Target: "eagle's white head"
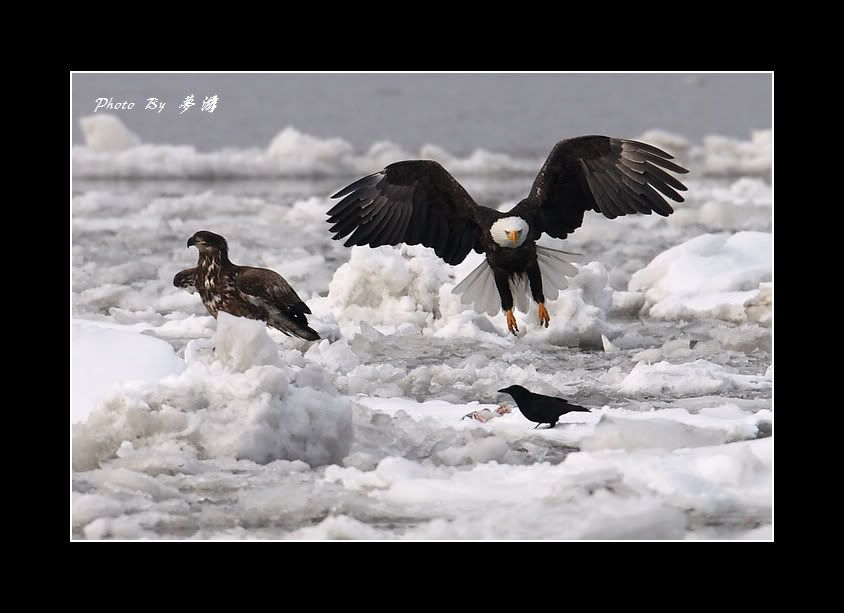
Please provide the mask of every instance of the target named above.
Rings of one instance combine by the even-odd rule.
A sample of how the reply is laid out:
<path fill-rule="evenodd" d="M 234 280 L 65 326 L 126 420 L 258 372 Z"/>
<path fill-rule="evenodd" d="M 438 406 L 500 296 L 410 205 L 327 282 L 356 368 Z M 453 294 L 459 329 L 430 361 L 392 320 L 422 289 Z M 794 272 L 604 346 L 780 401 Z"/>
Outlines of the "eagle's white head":
<path fill-rule="evenodd" d="M 507 248 L 515 248 L 521 246 L 527 238 L 529 233 L 529 227 L 526 221 L 519 217 L 507 217 L 498 220 L 491 225 L 490 232 L 493 239 L 499 246 Z"/>

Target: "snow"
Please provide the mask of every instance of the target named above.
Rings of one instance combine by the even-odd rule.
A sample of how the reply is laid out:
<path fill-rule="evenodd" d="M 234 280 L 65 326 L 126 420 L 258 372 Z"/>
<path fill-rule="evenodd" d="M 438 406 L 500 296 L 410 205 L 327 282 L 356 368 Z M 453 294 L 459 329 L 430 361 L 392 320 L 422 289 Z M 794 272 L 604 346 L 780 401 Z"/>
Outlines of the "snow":
<path fill-rule="evenodd" d="M 676 158 L 691 161 L 692 169 L 711 176 L 722 175 L 732 176 L 741 175 L 766 175 L 772 171 L 773 135 L 772 130 L 756 130 L 751 133 L 749 141 L 717 135 L 705 136 L 701 145 L 692 145 L 682 136 L 661 130 L 651 130 L 636 139 L 654 145 L 672 153 Z"/>
<path fill-rule="evenodd" d="M 282 367 L 283 363 L 278 354 L 277 348 L 266 332 L 266 324 L 261 321 L 232 316 L 227 313 L 219 313 L 217 317 L 217 328 L 214 347 L 216 359 L 231 370 L 238 372 L 245 372 L 254 366 L 269 365 Z"/>
<path fill-rule="evenodd" d="M 735 391 L 747 389 L 765 389 L 771 387 L 770 377 L 763 375 L 745 375 L 726 372 L 724 367 L 701 358 L 690 363 L 674 364 L 663 360 L 653 365 L 639 362 L 620 384 L 618 391 L 625 395 L 654 396 L 669 394 L 679 396 L 711 394 L 720 391 Z"/>
<path fill-rule="evenodd" d="M 72 326 L 72 419 L 74 423 L 84 422 L 101 398 L 114 384 L 124 381 L 142 381 L 153 382 L 169 375 L 180 373 L 185 367 L 184 363 L 174 352 L 169 343 L 149 336 L 104 328 L 76 320 Z"/>
<path fill-rule="evenodd" d="M 683 136 L 659 129 L 653 129 L 647 131 L 633 140 L 650 144 L 671 153 L 676 158 L 685 159 L 692 146 L 690 142 Z"/>
<path fill-rule="evenodd" d="M 184 371 L 155 383 L 128 383 L 104 398 L 88 416 L 87 422 L 73 427 L 73 463 L 76 470 L 90 470 L 115 457 L 121 449 L 130 455 L 139 453 L 146 456 L 151 452 L 171 454 L 177 466 L 206 457 L 231 457 L 265 464 L 274 460 L 302 460 L 313 466 L 340 461 L 347 454 L 352 438 L 351 410 L 349 402 L 327 391 L 290 386 L 290 378 L 262 322 L 221 314 L 212 348 L 204 341 L 191 341 L 195 344 L 204 344 L 205 351 L 193 351 Z M 125 441 L 132 442 L 128 450 L 120 445 Z"/>
<path fill-rule="evenodd" d="M 121 177 L 194 178 L 341 176 L 372 173 L 397 160 L 408 159 L 436 159 L 457 176 L 488 175 L 535 175 L 548 152 L 543 152 L 532 158 L 517 158 L 505 153 L 476 149 L 465 157 L 456 156 L 437 144 L 425 144 L 416 152 L 405 151 L 400 145 L 387 141 L 373 142 L 365 152 L 356 152 L 350 143 L 338 137 L 321 138 L 304 133 L 291 126 L 286 126 L 263 148 L 235 149 L 201 152 L 190 146 L 143 143 L 114 115 L 99 113 L 79 120 L 87 144 L 72 148 L 73 176 L 91 178 Z M 673 152 L 676 158 L 696 172 L 710 176 L 763 175 L 770 173 L 772 154 L 772 134 L 770 130 L 753 132 L 748 141 L 715 135 L 705 137 L 701 145 L 691 145 L 681 136 L 658 130 L 645 133 L 640 139 Z"/>
<path fill-rule="evenodd" d="M 80 120 L 86 139 L 86 146 L 73 146 L 72 155 L 75 176 L 90 178 L 119 177 L 176 177 L 209 178 L 348 175 L 374 172 L 399 159 L 439 159 L 460 174 L 506 174 L 534 172 L 542 160 L 519 160 L 508 155 L 477 149 L 463 159 L 435 145 L 424 145 L 417 153 L 406 153 L 398 145 L 384 141 L 373 143 L 366 153 L 356 153 L 348 142 L 340 138 L 320 138 L 303 133 L 291 126 L 285 127 L 273 138 L 265 149 L 258 148 L 201 152 L 191 146 L 144 144 L 128 130 L 118 117 L 104 113 Z"/>
<path fill-rule="evenodd" d="M 671 449 L 709 445 L 754 438 L 760 433 L 760 425 L 771 424 L 771 412 L 766 410 L 748 411 L 735 404 L 709 401 L 696 408 L 678 407 L 644 411 L 607 407 L 593 407 L 590 413 L 572 413 L 561 417 L 559 427 L 552 429 L 542 428 L 530 433 L 534 436 L 569 445 L 576 445 L 585 450 L 654 448 Z M 497 410 L 498 404 L 455 404 L 443 401 L 416 402 L 400 398 L 384 398 L 359 396 L 357 402 L 373 410 L 395 416 L 400 414 L 417 421 L 431 420 L 458 430 L 482 430 L 496 435 L 497 440 L 521 439 L 526 429 L 537 425 L 523 417 L 512 401 L 505 401 L 503 406 L 512 406 L 512 411 L 481 422 L 465 417 L 473 411 Z M 503 458 L 509 450 L 501 448 L 499 453 L 487 460 L 474 460 L 480 462 Z"/>
<path fill-rule="evenodd" d="M 118 117 L 111 115 L 104 114 L 87 116 L 80 119 L 80 125 L 85 139 L 86 145 L 91 151 L 107 153 L 120 152 L 138 146 L 141 142 L 139 137 L 128 129 Z"/>
<path fill-rule="evenodd" d="M 373 471 L 364 473 L 354 468 L 330 467 L 325 478 L 361 496 L 378 500 L 386 517 L 400 507 L 420 515 L 436 511 L 438 518 L 406 531 L 405 539 L 550 539 L 683 538 L 687 522 L 684 512 L 691 509 L 701 517 L 751 504 L 757 512 L 770 508 L 771 480 L 770 439 L 675 451 L 643 450 L 632 452 L 571 453 L 564 463 L 555 465 L 542 463 L 512 467 L 493 462 L 479 464 L 462 472 L 446 467 L 420 468 L 418 464 L 399 458 L 384 458 Z M 346 518 L 331 517 L 317 526 L 292 534 L 288 538 L 378 538 L 371 528 Z"/>
<path fill-rule="evenodd" d="M 322 140 L 300 132 L 288 126 L 274 137 L 267 150 L 267 155 L 278 162 L 279 166 L 291 172 L 325 172 L 330 173 L 339 165 L 343 165 L 344 159 L 352 153 L 352 146 L 344 140 L 337 138 L 326 139 Z"/>
<path fill-rule="evenodd" d="M 772 207 L 773 195 L 771 186 L 761 178 L 753 177 L 742 177 L 733 181 L 726 187 L 717 183 L 712 185 L 691 183 L 694 190 L 689 196 L 693 203 L 700 203 L 700 206 L 679 207 L 667 222 L 673 225 L 688 225 L 721 230 L 739 229 L 744 230 L 759 229 L 770 231 L 772 227 Z"/>
<path fill-rule="evenodd" d="M 72 538 L 84 539 L 772 539 L 772 445 L 773 411 L 770 138 L 761 133 L 749 141 L 710 138 L 699 144 L 660 130 L 641 138 L 668 149 L 689 169 L 687 199 L 670 218 L 633 215 L 610 221 L 592 212 L 567 240 L 541 239 L 549 247 L 582 253 L 566 289 L 548 305 L 551 327 L 539 328 L 535 305 L 518 314 L 519 337 L 508 334 L 503 314 L 479 316 L 450 291 L 483 260 L 474 253 L 452 268 L 424 247 L 347 248 L 331 238 L 325 221 L 331 194 L 354 178 L 402 158 L 439 159 L 480 203 L 506 209 L 525 195 L 542 161 L 481 150 L 459 158 L 433 144 L 412 152 L 385 140 L 358 152 L 341 138 L 318 138 L 287 127 L 264 148 L 199 152 L 190 147 L 125 142 L 120 151 L 101 151 L 95 141 L 73 149 L 72 250 L 73 367 Z M 291 338 L 256 321 L 208 314 L 197 295 L 172 286 L 173 274 L 197 263 L 184 241 L 200 228 L 226 235 L 235 263 L 269 267 L 283 275 L 313 310 L 308 323 L 324 337 L 314 344 Z M 499 389 L 512 384 L 568 399 L 592 410 L 564 416 L 555 429 L 536 428 Z M 98 128 L 120 134 L 119 125 L 105 120 Z M 91 390 L 91 400 L 80 403 L 75 395 Z M 486 421 L 463 417 L 479 411 Z"/>
<path fill-rule="evenodd" d="M 362 247 L 352 248 L 350 260 L 336 271 L 328 287 L 326 306 L 339 323 L 344 333 L 361 321 L 373 325 L 395 327 L 400 324 L 407 323 L 419 328 L 431 326 L 439 312 L 439 289 L 445 283 L 453 283 L 453 275 L 446 264 L 433 254 L 432 250 L 420 246 L 395 248 L 386 246 L 373 249 Z M 318 301 L 315 306 L 321 307 Z"/>
<path fill-rule="evenodd" d="M 735 233 L 703 234 L 662 252 L 644 268 L 632 275 L 628 288 L 630 292 L 645 292 L 644 308 L 650 317 L 672 320 L 710 317 L 739 322 L 746 321 L 748 317 L 745 305 L 759 297 L 762 282 L 770 282 L 772 273 L 772 235 L 768 233 L 748 231 Z"/>
<path fill-rule="evenodd" d="M 434 255 L 433 250 L 419 246 L 383 247 L 352 247 L 350 261 L 338 268 L 329 284 L 327 298 L 315 298 L 310 305 L 315 314 L 332 317 L 339 325 L 343 336 L 349 336 L 361 331 L 361 321 L 383 334 L 408 334 L 415 333 L 443 338 L 465 337 L 502 345 L 510 345 L 515 342 L 498 320 L 476 312 L 460 302 L 460 296 L 450 293 L 457 283 L 483 261 L 484 255 L 473 253 L 457 266 L 451 267 Z M 613 302 L 613 290 L 609 287 L 607 269 L 597 261 L 583 266 L 575 264 L 578 274 L 568 279 L 569 288 L 562 291 L 558 299 L 546 304 L 555 325 L 548 329 L 539 327 L 535 303 L 531 305 L 530 313 L 520 313 L 519 342 L 546 343 L 562 346 L 602 346 L 602 335 L 613 337 L 618 335 L 619 329 L 607 321 L 607 314 Z"/>
<path fill-rule="evenodd" d="M 770 172 L 772 168 L 773 142 L 772 131 L 767 130 L 753 132 L 750 141 L 742 141 L 718 135 L 711 135 L 704 138 L 702 151 L 695 152 L 695 156 L 701 158 L 707 173 L 712 174 L 764 174 Z"/>

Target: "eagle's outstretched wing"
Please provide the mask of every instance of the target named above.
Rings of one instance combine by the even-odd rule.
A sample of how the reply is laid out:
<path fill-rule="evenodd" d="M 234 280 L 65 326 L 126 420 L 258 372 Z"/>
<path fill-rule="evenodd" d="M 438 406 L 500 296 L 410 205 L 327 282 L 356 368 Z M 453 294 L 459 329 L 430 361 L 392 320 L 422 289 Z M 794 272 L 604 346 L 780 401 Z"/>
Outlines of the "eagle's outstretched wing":
<path fill-rule="evenodd" d="M 599 136 L 583 136 L 558 142 L 552 150 L 534 182 L 528 198 L 512 210 L 511 214 L 533 213 L 532 236 L 537 239 L 543 231 L 553 237 L 562 238 L 582 225 L 584 211 L 591 210 L 602 213 L 609 219 L 633 213 L 668 215 L 674 210 L 657 191 L 677 202 L 683 202 L 683 198 L 675 190 L 686 191 L 686 186 L 666 172 L 687 173 L 686 169 L 670 161 L 673 156 L 653 146 L 635 141 Z"/>
<path fill-rule="evenodd" d="M 196 291 L 195 282 L 197 267 L 186 269 L 181 271 L 176 274 L 173 281 L 173 285 L 187 290 L 192 293 Z"/>
<path fill-rule="evenodd" d="M 336 193 L 331 198 L 346 197 L 328 211 L 334 240 L 340 239 L 352 233 L 344 246 L 368 245 L 373 247 L 403 243 L 410 245 L 421 244 L 434 249 L 436 254 L 449 264 L 458 264 L 473 249 L 479 253 L 483 252 L 481 237 L 482 220 L 487 216 L 495 216 L 495 211 L 477 205 L 461 185 L 438 162 L 416 160 L 397 162 L 389 165 L 382 171 L 362 178 Z"/>
<path fill-rule="evenodd" d="M 235 283 L 236 287 L 254 303 L 259 304 L 271 310 L 275 309 L 298 324 L 307 327 L 307 319 L 305 315 L 311 313 L 310 309 L 300 298 L 286 280 L 276 272 L 268 269 L 249 267 L 240 267 Z"/>

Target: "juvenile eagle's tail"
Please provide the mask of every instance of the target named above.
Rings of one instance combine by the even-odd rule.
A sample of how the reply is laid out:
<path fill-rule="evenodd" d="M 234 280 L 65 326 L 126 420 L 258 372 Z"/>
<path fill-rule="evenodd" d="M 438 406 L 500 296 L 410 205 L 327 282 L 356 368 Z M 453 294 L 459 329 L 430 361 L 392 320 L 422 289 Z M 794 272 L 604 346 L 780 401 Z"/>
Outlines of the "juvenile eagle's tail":
<path fill-rule="evenodd" d="M 293 333 L 294 335 L 306 340 L 312 341 L 321 339 L 318 333 L 307 325 L 301 327 L 296 329 Z"/>
<path fill-rule="evenodd" d="M 452 290 L 452 294 L 461 294 L 461 304 L 472 305 L 476 312 L 495 316 L 501 309 L 501 301 L 497 289 L 492 269 L 486 259 Z M 563 256 L 576 256 L 580 254 L 554 249 L 537 245 L 537 256 L 542 278 L 543 291 L 546 301 L 553 301 L 558 297 L 559 291 L 569 286 L 565 278 L 577 275 L 577 268 Z M 516 308 L 522 312 L 527 313 L 529 308 L 531 295 L 529 281 L 526 274 L 518 274 L 510 277 L 510 287 Z"/>
<path fill-rule="evenodd" d="M 267 323 L 289 336 L 294 336 L 311 341 L 320 339 L 319 335 L 316 331 L 309 327 L 305 312 L 310 313 L 310 310 L 303 302 L 296 305 L 286 305 L 272 313 Z"/>
<path fill-rule="evenodd" d="M 271 325 L 279 330 L 289 336 L 293 336 L 307 340 L 312 341 L 320 339 L 319 334 L 307 325 L 288 319 L 276 318 L 271 321 Z"/>

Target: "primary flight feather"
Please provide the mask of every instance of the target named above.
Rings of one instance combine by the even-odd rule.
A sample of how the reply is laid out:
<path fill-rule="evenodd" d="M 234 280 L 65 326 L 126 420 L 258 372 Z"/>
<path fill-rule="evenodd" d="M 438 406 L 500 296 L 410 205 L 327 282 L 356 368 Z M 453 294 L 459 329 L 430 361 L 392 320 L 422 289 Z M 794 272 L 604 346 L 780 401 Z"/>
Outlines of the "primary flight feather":
<path fill-rule="evenodd" d="M 424 160 L 400 161 L 354 182 L 331 197 L 343 199 L 327 212 L 334 240 L 348 237 L 344 245 L 425 245 L 450 265 L 461 263 L 471 250 L 487 255 L 485 261 L 454 288 L 464 304 L 473 304 L 477 311 L 495 315 L 500 308 L 506 312 L 508 328 L 514 335 L 519 329 L 512 313 L 515 298 L 521 311 L 528 311 L 528 290 L 539 306 L 539 324 L 549 326 L 545 289 L 553 300 L 566 285 L 564 277 L 576 274 L 576 269 L 565 259 L 566 252 L 535 245 L 543 233 L 562 239 L 582 225 L 584 212 L 592 210 L 611 219 L 633 213 L 667 215 L 674 211 L 665 198 L 682 203 L 685 186 L 668 172 L 685 173 L 689 171 L 673 162 L 670 154 L 653 146 L 636 141 L 599 136 L 585 136 L 558 141 L 541 168 L 527 197 L 506 213 L 477 204 L 467 192 L 438 162 Z"/>

